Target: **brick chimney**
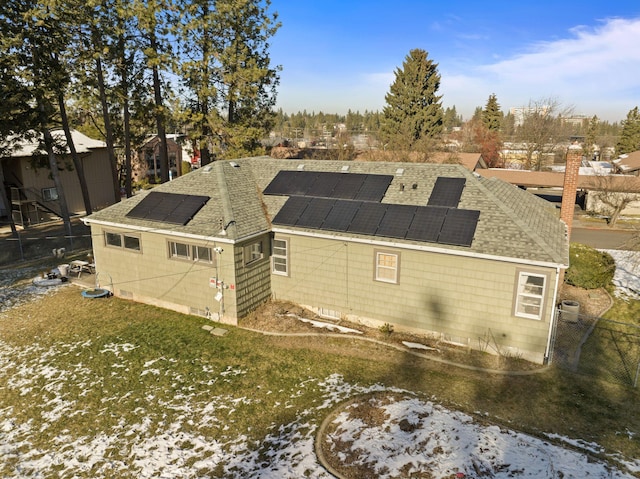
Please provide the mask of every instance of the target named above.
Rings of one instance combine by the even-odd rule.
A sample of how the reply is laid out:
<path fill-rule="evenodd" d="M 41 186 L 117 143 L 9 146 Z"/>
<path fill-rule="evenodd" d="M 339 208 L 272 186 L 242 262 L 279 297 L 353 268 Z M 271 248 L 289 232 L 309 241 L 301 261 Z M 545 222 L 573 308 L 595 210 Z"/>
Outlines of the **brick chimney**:
<path fill-rule="evenodd" d="M 567 226 L 567 230 L 568 238 L 570 238 L 573 218 L 574 214 L 578 177 L 582 159 L 582 149 L 580 145 L 574 144 L 568 148 L 567 154 L 562 197 L 560 217 Z"/>

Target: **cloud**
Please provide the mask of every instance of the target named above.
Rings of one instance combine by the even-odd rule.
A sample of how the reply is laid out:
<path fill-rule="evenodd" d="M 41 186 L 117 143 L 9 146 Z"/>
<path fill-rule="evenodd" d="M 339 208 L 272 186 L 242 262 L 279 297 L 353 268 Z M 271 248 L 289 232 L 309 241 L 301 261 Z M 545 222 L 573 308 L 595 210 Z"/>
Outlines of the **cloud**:
<path fill-rule="evenodd" d="M 576 106 L 576 113 L 597 114 L 603 117 L 598 110 L 606 110 L 610 117 L 612 108 L 625 109 L 617 112 L 615 120 L 621 119 L 634 104 L 640 94 L 640 18 L 630 19 L 614 18 L 602 21 L 597 27 L 578 26 L 570 30 L 568 38 L 533 44 L 526 51 L 508 59 L 471 68 L 462 74 L 447 73 L 444 69 L 442 75 L 443 91 L 448 93 L 455 102 L 466 99 L 474 99 L 474 94 L 483 97 L 474 105 L 483 106 L 490 93 L 496 93 L 504 108 L 526 104 L 531 100 L 556 96 L 562 103 Z"/>

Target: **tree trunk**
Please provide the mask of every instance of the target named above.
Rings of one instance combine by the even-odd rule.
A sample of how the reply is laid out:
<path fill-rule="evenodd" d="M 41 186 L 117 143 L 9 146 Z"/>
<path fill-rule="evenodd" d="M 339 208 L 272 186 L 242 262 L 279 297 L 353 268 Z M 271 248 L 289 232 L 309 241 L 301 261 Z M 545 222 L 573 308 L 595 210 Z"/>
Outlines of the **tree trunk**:
<path fill-rule="evenodd" d="M 155 105 L 156 109 L 155 114 L 157 129 L 157 133 L 160 140 L 160 157 L 161 183 L 169 182 L 169 161 L 164 117 L 160 78 L 158 68 L 155 64 L 152 67 L 152 73 Z M 150 49 L 157 55 L 157 46 L 154 32 L 151 32 L 150 39 Z"/>
<path fill-rule="evenodd" d="M 49 162 L 50 171 L 52 176 L 58 197 L 58 201 L 62 217 L 70 244 L 70 248 L 73 249 L 73 233 L 71 225 L 69 213 L 64 190 L 59 174 L 56 156 L 54 150 L 54 140 L 47 125 L 48 121 L 43 98 L 40 94 L 36 94 L 36 99 L 38 110 L 38 119 L 40 128 L 44 138 L 44 142 Z"/>
<path fill-rule="evenodd" d="M 114 189 L 114 199 L 116 203 L 120 201 L 121 196 L 119 182 L 119 175 L 116 155 L 115 153 L 113 131 L 110 120 L 104 80 L 104 76 L 102 67 L 102 63 L 99 57 L 96 60 L 96 73 L 97 79 L 104 124 L 107 149 L 111 167 L 113 187 Z"/>
<path fill-rule="evenodd" d="M 72 136 L 67 115 L 63 91 L 58 91 L 58 101 L 62 124 L 66 140 L 78 178 L 85 208 L 85 213 L 89 216 L 92 212 L 92 208 L 90 198 L 90 196 L 87 185 L 82 162 L 78 156 Z"/>

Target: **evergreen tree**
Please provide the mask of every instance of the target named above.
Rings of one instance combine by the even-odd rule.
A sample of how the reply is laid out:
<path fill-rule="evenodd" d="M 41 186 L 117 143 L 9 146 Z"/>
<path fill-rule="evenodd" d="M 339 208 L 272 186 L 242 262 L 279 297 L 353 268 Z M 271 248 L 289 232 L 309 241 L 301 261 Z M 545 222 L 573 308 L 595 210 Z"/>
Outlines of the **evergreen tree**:
<path fill-rule="evenodd" d="M 616 153 L 620 155 L 640 150 L 640 113 L 637 106 L 629 111 L 625 121 L 623 121 L 623 128 L 618 142 L 616 146 Z"/>
<path fill-rule="evenodd" d="M 180 5 L 181 21 L 178 27 L 178 35 L 184 60 L 180 66 L 179 73 L 190 94 L 186 115 L 192 128 L 192 136 L 199 144 L 202 151 L 202 163 L 207 164 L 209 153 L 237 157 L 261 153 L 260 141 L 273 125 L 272 109 L 275 103 L 276 87 L 279 82 L 278 67 L 271 66 L 268 52 L 269 40 L 276 32 L 280 25 L 276 20 L 278 15 L 269 15 L 270 0 L 182 0 Z"/>
<path fill-rule="evenodd" d="M 444 110 L 443 123 L 443 127 L 448 131 L 452 130 L 454 127 L 458 127 L 462 126 L 462 117 L 457 113 L 455 105 L 452 108 L 448 107 Z"/>
<path fill-rule="evenodd" d="M 583 149 L 588 159 L 592 159 L 594 155 L 595 146 L 597 141 L 597 136 L 599 125 L 599 121 L 598 117 L 594 115 L 589 122 L 585 138 Z"/>
<path fill-rule="evenodd" d="M 503 115 L 499 105 L 495 94 L 491 94 L 489 97 L 484 109 L 482 111 L 482 122 L 487 129 L 491 131 L 499 131 L 501 126 Z"/>
<path fill-rule="evenodd" d="M 443 128 L 443 110 L 441 104 L 441 96 L 437 94 L 440 84 L 440 76 L 437 69 L 438 65 L 429 59 L 426 51 L 419 49 L 412 49 L 403 62 L 403 67 L 395 70 L 395 80 L 385 97 L 386 105 L 383 110 L 382 136 L 388 148 L 402 150 L 422 150 L 427 151 L 433 149 L 434 140 L 438 138 Z"/>

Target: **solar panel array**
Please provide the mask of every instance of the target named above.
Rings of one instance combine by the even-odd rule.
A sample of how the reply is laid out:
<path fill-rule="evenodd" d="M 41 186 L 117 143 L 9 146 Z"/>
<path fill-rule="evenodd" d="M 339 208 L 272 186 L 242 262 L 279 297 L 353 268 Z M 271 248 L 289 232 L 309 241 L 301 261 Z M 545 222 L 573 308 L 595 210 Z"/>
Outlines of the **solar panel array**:
<path fill-rule="evenodd" d="M 279 171 L 265 190 L 263 194 L 290 196 L 272 221 L 274 225 L 288 226 L 410 240 L 471 247 L 479 216 L 479 211 L 457 209 L 466 182 L 465 178 L 438 177 L 426 206 L 419 206 L 381 203 L 394 176 L 387 175 L 301 171 Z"/>
<path fill-rule="evenodd" d="M 262 193 L 269 195 L 298 196 L 306 196 L 381 202 L 393 178 L 393 175 L 381 175 L 331 172 L 295 171 L 280 171 Z"/>
<path fill-rule="evenodd" d="M 358 234 L 462 246 L 471 246 L 479 215 L 479 211 L 431 206 L 419 206 L 401 205 L 333 199 L 299 197 L 291 196 L 272 221 L 274 225 L 301 227 L 328 231 L 345 232 Z"/>
<path fill-rule="evenodd" d="M 191 195 L 160 192 L 151 192 L 146 196 L 125 215 L 128 217 L 181 225 L 186 225 L 194 216 L 209 200 L 208 196 Z"/>

